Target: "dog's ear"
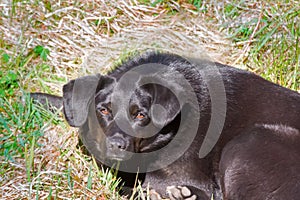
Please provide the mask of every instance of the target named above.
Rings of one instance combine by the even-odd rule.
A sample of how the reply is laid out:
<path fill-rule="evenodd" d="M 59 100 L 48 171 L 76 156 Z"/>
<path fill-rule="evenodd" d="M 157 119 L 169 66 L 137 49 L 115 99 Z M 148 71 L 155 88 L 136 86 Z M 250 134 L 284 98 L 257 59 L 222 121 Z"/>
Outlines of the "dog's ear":
<path fill-rule="evenodd" d="M 87 118 L 88 114 L 89 106 L 91 102 L 94 98 L 95 94 L 99 88 L 99 86 L 103 86 L 104 78 L 99 74 L 91 75 L 78 78 L 69 82 L 63 86 L 63 108 L 65 117 L 70 126 L 77 127 L 82 126 L 85 122 Z"/>

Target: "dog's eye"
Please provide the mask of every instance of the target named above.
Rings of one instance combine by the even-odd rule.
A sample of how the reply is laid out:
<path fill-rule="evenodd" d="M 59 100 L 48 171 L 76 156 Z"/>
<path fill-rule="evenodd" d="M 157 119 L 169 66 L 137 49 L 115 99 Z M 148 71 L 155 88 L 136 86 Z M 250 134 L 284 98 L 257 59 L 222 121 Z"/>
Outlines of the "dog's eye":
<path fill-rule="evenodd" d="M 135 117 L 137 119 L 144 119 L 145 117 L 146 116 L 142 113 L 138 113 Z"/>
<path fill-rule="evenodd" d="M 107 115 L 111 113 L 107 110 L 109 109 L 103 108 L 101 108 L 100 111 L 103 115 Z"/>

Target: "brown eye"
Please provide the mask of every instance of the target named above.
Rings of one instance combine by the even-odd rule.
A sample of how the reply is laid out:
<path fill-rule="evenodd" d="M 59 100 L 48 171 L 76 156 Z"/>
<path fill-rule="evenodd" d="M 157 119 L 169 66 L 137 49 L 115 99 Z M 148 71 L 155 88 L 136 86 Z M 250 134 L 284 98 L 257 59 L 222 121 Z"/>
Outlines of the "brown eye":
<path fill-rule="evenodd" d="M 138 113 L 135 118 L 137 119 L 141 119 L 145 118 L 145 115 L 141 113 Z"/>
<path fill-rule="evenodd" d="M 107 110 L 108 109 L 103 108 L 99 110 L 101 111 L 100 112 L 104 115 L 107 115 L 111 113 Z"/>

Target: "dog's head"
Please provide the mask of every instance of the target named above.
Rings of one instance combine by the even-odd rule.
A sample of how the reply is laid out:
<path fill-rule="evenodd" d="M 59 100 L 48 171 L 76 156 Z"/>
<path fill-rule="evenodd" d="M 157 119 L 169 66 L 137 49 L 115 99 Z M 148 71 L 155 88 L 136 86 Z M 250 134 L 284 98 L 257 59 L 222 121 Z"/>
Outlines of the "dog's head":
<path fill-rule="evenodd" d="M 101 154 L 102 159 L 106 159 L 122 161 L 128 159 L 132 153 L 142 153 L 151 152 L 164 147 L 169 143 L 176 134 L 180 123 L 180 104 L 175 94 L 168 88 L 160 84 L 149 83 L 147 84 L 141 84 L 143 77 L 140 77 L 134 85 L 130 85 L 132 93 L 127 95 L 121 87 L 128 87 L 118 84 L 118 79 L 111 76 L 104 76 L 99 74 L 97 75 L 82 77 L 71 81 L 63 87 L 63 97 L 65 117 L 70 125 L 76 127 L 84 127 L 81 133 L 81 137 L 88 150 L 93 154 Z"/>

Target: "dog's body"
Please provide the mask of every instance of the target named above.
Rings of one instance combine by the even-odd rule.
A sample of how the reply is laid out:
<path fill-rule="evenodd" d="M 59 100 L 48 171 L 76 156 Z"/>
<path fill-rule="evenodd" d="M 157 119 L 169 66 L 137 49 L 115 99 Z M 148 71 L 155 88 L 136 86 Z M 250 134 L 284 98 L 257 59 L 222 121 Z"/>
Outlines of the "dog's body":
<path fill-rule="evenodd" d="M 209 128 L 212 117 L 212 98 L 207 84 L 216 77 L 203 78 L 206 69 L 201 67 L 200 72 L 195 69 L 195 65 L 179 56 L 155 53 L 147 53 L 125 63 L 105 76 L 99 75 L 80 78 L 77 83 L 73 80 L 64 86 L 64 110 L 66 118 L 71 126 L 80 127 L 81 138 L 89 151 L 101 162 L 109 160 L 120 161 L 127 167 L 142 171 L 156 165 L 159 160 L 167 159 L 164 154 L 158 153 L 150 163 L 144 160 L 138 154 L 154 152 L 170 144 L 177 134 L 181 123 L 191 123 L 193 119 L 183 116 L 183 107 L 177 99 L 177 95 L 184 93 L 182 84 L 178 82 L 175 71 L 183 75 L 191 86 L 196 97 L 200 120 L 197 129 L 197 133 L 188 148 L 179 158 L 160 169 L 145 173 L 140 173 L 139 178 L 145 187 L 149 184 L 156 192 L 165 196 L 166 188 L 171 185 L 176 186 L 168 188 L 170 198 L 177 199 L 210 199 L 212 194 L 217 199 L 299 199 L 300 192 L 300 94 L 267 81 L 252 73 L 215 63 L 225 86 L 226 104 L 225 122 L 220 136 L 216 144 L 207 156 L 199 159 L 199 151 Z M 114 97 L 116 101 L 121 98 L 123 94 L 113 94 L 115 88 L 122 77 L 129 71 L 145 64 L 160 64 L 168 67 L 158 78 L 153 75 L 155 80 L 163 77 L 167 78 L 167 85 L 149 83 L 136 85 L 126 105 L 128 120 L 121 115 L 120 105 L 111 105 Z M 127 187 L 133 187 L 137 174 L 126 172 L 119 172 Z M 142 136 L 145 132 L 143 128 L 151 125 L 156 134 L 150 137 Z M 150 109 L 154 104 L 159 106 L 166 112 L 162 114 Z M 124 126 L 116 122 L 116 118 L 127 121 Z M 148 75 L 143 75 L 136 80 L 141 83 Z M 96 119 L 87 113 L 96 111 Z M 181 90 L 177 93 L 173 91 L 175 87 Z M 106 136 L 99 136 L 99 131 Z M 101 131 L 96 125 L 100 123 Z M 73 96 L 76 88 L 77 95 Z M 137 153 L 132 155 L 126 152 Z M 187 129 L 185 133 L 189 137 Z"/>

